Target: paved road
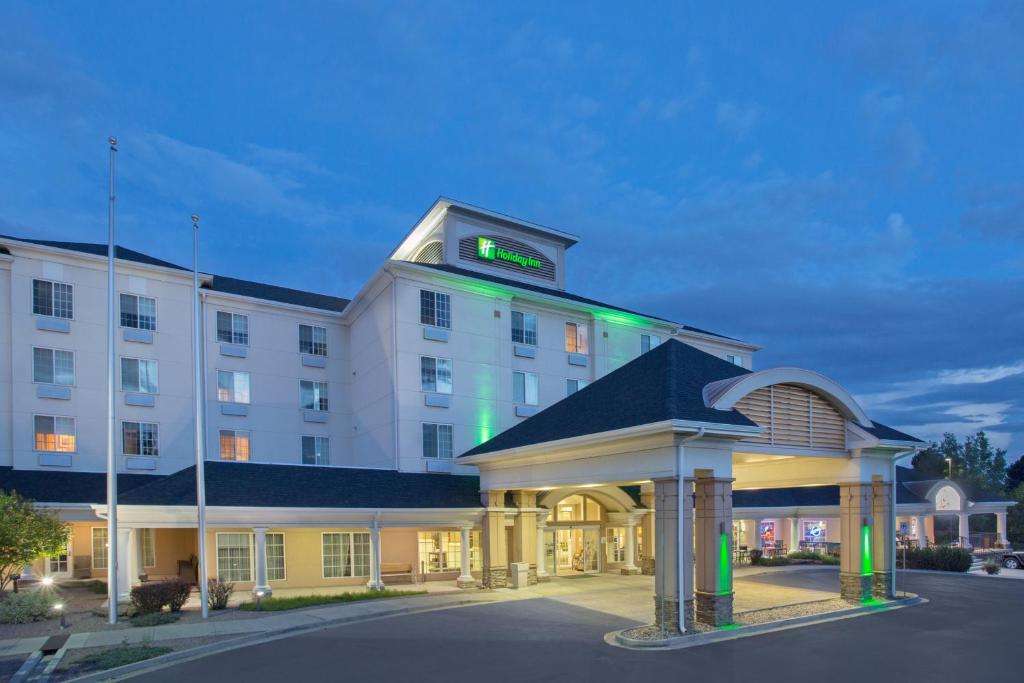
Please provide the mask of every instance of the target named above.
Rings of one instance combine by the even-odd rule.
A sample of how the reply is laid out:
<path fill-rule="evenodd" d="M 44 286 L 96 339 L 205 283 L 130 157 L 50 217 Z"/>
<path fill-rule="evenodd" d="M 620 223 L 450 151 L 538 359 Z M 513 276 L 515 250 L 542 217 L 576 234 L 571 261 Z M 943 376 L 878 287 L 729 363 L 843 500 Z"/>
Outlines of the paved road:
<path fill-rule="evenodd" d="M 930 604 L 890 612 L 672 652 L 636 652 L 608 646 L 602 640 L 603 633 L 632 623 L 604 614 L 543 599 L 459 608 L 335 628 L 208 657 L 145 675 L 144 680 L 159 682 L 244 680 L 248 683 L 307 680 L 404 681 L 453 683 L 463 681 L 615 681 L 680 680 L 703 681 L 784 682 L 815 680 L 842 683 L 927 681 L 935 683 L 973 681 L 982 671 L 986 680 L 1022 681 L 1021 618 L 1024 614 L 1024 585 L 1016 581 L 910 574 L 901 576 L 901 586 L 929 598 Z M 768 575 L 762 579 L 792 586 L 794 581 L 823 585 L 836 579 L 834 572 Z"/>

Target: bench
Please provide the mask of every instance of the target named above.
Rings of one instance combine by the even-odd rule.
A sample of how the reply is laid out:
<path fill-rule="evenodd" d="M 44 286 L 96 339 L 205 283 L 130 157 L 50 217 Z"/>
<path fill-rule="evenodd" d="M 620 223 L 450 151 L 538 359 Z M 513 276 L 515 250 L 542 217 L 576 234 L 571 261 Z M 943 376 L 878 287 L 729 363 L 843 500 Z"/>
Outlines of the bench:
<path fill-rule="evenodd" d="M 390 563 L 381 562 L 381 581 L 386 584 L 389 583 L 389 578 L 391 583 L 416 583 L 416 577 L 413 566 L 411 563 L 395 562 Z"/>

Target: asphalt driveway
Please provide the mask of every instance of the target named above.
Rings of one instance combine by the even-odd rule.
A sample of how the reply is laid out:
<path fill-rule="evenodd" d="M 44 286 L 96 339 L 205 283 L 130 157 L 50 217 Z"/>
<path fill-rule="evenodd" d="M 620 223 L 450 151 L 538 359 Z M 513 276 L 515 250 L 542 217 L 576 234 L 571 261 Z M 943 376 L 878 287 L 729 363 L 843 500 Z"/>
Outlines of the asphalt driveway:
<path fill-rule="evenodd" d="M 666 652 L 636 652 L 608 646 L 601 639 L 606 632 L 636 623 L 624 618 L 544 598 L 459 608 L 349 625 L 238 649 L 143 675 L 145 680 L 158 682 L 243 680 L 250 682 L 293 680 L 391 680 L 452 683 L 458 681 L 625 681 L 680 680 L 680 676 L 693 675 L 695 681 L 755 681 L 764 682 L 825 679 L 832 683 L 875 681 L 963 682 L 980 676 L 992 680 L 1024 680 L 1019 648 L 1024 598 L 1024 582 L 931 574 L 900 574 L 900 586 L 930 599 L 925 605 L 689 649 Z M 764 575 L 757 580 L 789 585 L 827 586 L 836 580 L 834 572 L 818 571 Z"/>

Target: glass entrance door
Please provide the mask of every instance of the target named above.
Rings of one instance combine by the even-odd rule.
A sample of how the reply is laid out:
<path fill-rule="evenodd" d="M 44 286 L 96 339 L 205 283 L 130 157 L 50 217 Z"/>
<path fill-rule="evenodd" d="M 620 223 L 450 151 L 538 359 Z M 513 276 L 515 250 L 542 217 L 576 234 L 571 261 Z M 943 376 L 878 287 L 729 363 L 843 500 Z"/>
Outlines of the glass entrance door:
<path fill-rule="evenodd" d="M 545 560 L 549 563 L 547 568 L 549 573 L 555 575 L 569 575 L 585 573 L 594 573 L 598 572 L 599 527 L 573 527 L 559 528 L 546 532 L 545 547 Z"/>

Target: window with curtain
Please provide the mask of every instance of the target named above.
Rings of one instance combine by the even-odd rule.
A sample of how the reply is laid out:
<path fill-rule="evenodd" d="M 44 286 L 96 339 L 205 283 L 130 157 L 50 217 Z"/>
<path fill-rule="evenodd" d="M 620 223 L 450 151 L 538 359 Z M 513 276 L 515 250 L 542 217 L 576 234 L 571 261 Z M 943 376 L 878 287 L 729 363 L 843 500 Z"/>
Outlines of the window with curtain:
<path fill-rule="evenodd" d="M 236 581 L 247 582 L 252 580 L 253 543 L 251 534 L 243 533 L 216 533 L 217 557 L 217 576 L 222 581 Z"/>
<path fill-rule="evenodd" d="M 304 324 L 299 324 L 299 347 L 300 353 L 319 356 L 327 356 L 327 330 L 323 327 Z"/>
<path fill-rule="evenodd" d="M 423 435 L 423 457 L 434 459 L 451 459 L 453 455 L 453 426 L 449 424 L 423 423 L 422 427 Z"/>
<path fill-rule="evenodd" d="M 645 353 L 658 346 L 661 342 L 660 336 L 647 334 L 641 334 L 641 353 Z"/>
<path fill-rule="evenodd" d="M 239 314 L 222 311 L 218 311 L 216 316 L 217 332 L 217 340 L 219 342 L 243 345 L 248 345 L 249 341 L 248 316 L 243 314 Z"/>
<path fill-rule="evenodd" d="M 330 462 L 329 445 L 329 438 L 325 436 L 301 436 L 301 456 L 303 464 L 314 465 L 328 465 Z"/>
<path fill-rule="evenodd" d="M 47 348 L 33 347 L 33 382 L 69 386 L 74 384 L 74 352 Z"/>
<path fill-rule="evenodd" d="M 219 433 L 219 439 L 220 459 L 231 461 L 248 461 L 250 458 L 250 435 L 249 431 L 229 430 L 222 429 Z"/>
<path fill-rule="evenodd" d="M 585 380 L 581 379 L 566 379 L 566 396 L 571 395 L 584 388 L 589 383 Z"/>
<path fill-rule="evenodd" d="M 449 359 L 421 356 L 421 387 L 423 391 L 447 394 L 452 394 L 452 361 Z"/>
<path fill-rule="evenodd" d="M 73 319 L 73 287 L 69 284 L 34 279 L 33 284 L 33 314 L 66 319 Z"/>
<path fill-rule="evenodd" d="M 107 561 L 108 531 L 107 527 L 93 527 L 91 531 L 92 533 L 92 569 L 105 569 L 109 566 Z"/>
<path fill-rule="evenodd" d="M 588 333 L 586 324 L 567 322 L 565 325 L 565 350 L 570 353 L 588 354 Z"/>
<path fill-rule="evenodd" d="M 35 415 L 34 420 L 34 443 L 36 451 L 68 453 L 74 452 L 76 448 L 76 427 L 75 418 L 45 415 Z"/>
<path fill-rule="evenodd" d="M 324 578 L 339 578 L 369 576 L 370 556 L 370 542 L 368 533 L 348 532 L 325 532 L 322 536 L 322 566 Z"/>
<path fill-rule="evenodd" d="M 266 533 L 266 547 L 267 577 L 268 581 L 278 581 L 285 580 L 286 576 L 285 571 L 285 542 L 283 533 Z"/>
<path fill-rule="evenodd" d="M 130 294 L 120 294 L 120 326 L 125 327 L 145 330 L 156 331 L 156 304 L 154 298 Z"/>
<path fill-rule="evenodd" d="M 512 334 L 512 342 L 517 343 L 531 345 L 537 345 L 537 318 L 536 314 L 512 310 L 511 314 Z"/>
<path fill-rule="evenodd" d="M 142 566 L 146 568 L 156 567 L 155 546 L 155 530 L 150 528 L 138 529 L 139 535 L 139 539 L 140 561 Z"/>
<path fill-rule="evenodd" d="M 448 294 L 440 293 L 427 290 L 421 290 L 420 305 L 421 305 L 420 318 L 422 324 L 445 328 L 451 328 L 450 298 Z"/>
<path fill-rule="evenodd" d="M 318 381 L 300 380 L 300 404 L 303 409 L 324 412 L 328 411 L 328 400 L 327 383 Z"/>
<path fill-rule="evenodd" d="M 121 358 L 121 390 L 130 392 L 153 393 L 158 393 L 158 361 L 129 358 Z"/>
<path fill-rule="evenodd" d="M 124 455 L 145 456 L 159 456 L 158 424 L 153 423 L 126 421 L 122 423 L 123 451 Z"/>
<path fill-rule="evenodd" d="M 250 372 L 218 370 L 218 401 L 228 403 L 250 404 Z"/>
<path fill-rule="evenodd" d="M 534 373 L 513 371 L 513 401 L 518 404 L 533 405 L 538 405 L 538 376 Z"/>

